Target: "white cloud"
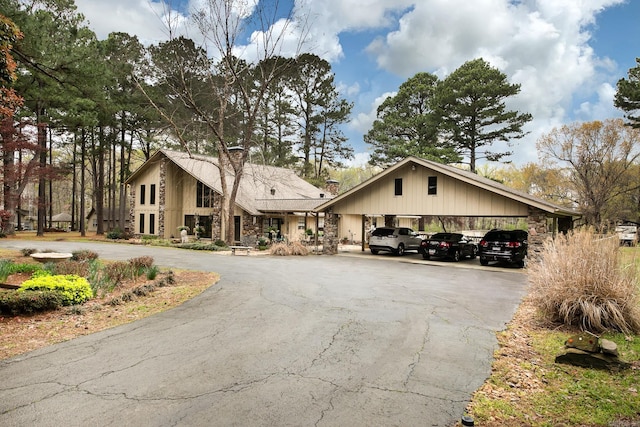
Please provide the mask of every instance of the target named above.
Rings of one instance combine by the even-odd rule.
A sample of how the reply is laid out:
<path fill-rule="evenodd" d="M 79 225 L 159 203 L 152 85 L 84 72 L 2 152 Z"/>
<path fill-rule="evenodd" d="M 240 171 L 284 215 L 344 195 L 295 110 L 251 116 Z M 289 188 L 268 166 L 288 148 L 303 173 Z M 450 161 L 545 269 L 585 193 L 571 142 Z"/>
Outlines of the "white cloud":
<path fill-rule="evenodd" d="M 99 39 L 105 39 L 112 32 L 122 32 L 137 36 L 142 43 L 149 44 L 168 39 L 169 35 L 169 27 L 168 23 L 180 32 L 184 32 L 185 16 L 169 8 L 165 8 L 162 3 L 145 0 L 112 0 L 108 1 L 86 0 L 75 0 L 78 11 L 84 15 L 92 29 Z"/>
<path fill-rule="evenodd" d="M 433 72 L 442 78 L 468 60 L 482 57 L 507 75 L 511 81 L 521 85 L 521 93 L 510 101 L 509 107 L 533 114 L 535 120 L 526 127 L 531 133 L 524 139 L 517 142 L 515 161 L 535 161 L 535 142 L 539 136 L 564 123 L 575 120 L 590 120 L 620 115 L 612 106 L 615 81 L 611 80 L 615 66 L 609 58 L 597 56 L 590 45 L 594 26 L 601 11 L 626 0 L 432 0 L 295 0 L 293 23 L 281 20 L 276 23 L 276 34 L 285 29 L 279 54 L 294 55 L 302 51 L 316 54 L 332 63 L 352 70 L 351 81 L 338 76 L 344 96 L 357 100 L 349 130 L 358 133 L 352 143 L 358 144 L 375 119 L 377 106 L 399 86 L 393 82 L 406 79 L 421 71 Z M 148 0 L 75 0 L 80 12 L 86 15 L 99 38 L 105 38 L 110 31 L 121 31 L 137 35 L 142 43 L 167 39 L 167 18 L 171 18 L 179 32 L 187 32 L 186 17 L 174 11 L 169 14 L 159 3 Z M 258 57 L 262 34 L 256 32 L 239 51 L 247 60 Z M 376 69 L 358 59 L 344 56 L 354 52 L 354 37 L 374 62 Z M 198 38 L 191 29 L 191 37 Z"/>
<path fill-rule="evenodd" d="M 361 112 L 356 114 L 349 124 L 350 128 L 363 134 L 367 133 L 370 128 L 377 117 L 377 108 L 383 103 L 386 98 L 394 96 L 398 93 L 395 92 L 389 92 L 381 95 L 375 98 L 374 102 L 370 105 L 370 109 L 365 112 Z"/>

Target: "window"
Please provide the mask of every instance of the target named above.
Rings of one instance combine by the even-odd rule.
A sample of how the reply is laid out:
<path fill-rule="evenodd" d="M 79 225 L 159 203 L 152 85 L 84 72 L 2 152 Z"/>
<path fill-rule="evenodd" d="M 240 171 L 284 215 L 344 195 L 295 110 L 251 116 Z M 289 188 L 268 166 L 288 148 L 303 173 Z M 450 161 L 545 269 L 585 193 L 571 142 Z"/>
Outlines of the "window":
<path fill-rule="evenodd" d="M 213 190 L 198 180 L 197 184 L 196 207 L 213 207 L 213 197 L 214 193 Z"/>
<path fill-rule="evenodd" d="M 139 216 L 139 233 L 144 234 L 145 228 L 145 218 L 144 214 L 141 213 Z"/>
<path fill-rule="evenodd" d="M 396 178 L 395 181 L 395 196 L 401 196 L 402 194 L 403 189 L 402 188 L 402 178 Z"/>
<path fill-rule="evenodd" d="M 146 187 L 145 185 L 141 185 L 140 188 L 140 204 L 143 205 L 145 204 L 146 191 Z"/>
<path fill-rule="evenodd" d="M 428 179 L 428 195 L 437 195 L 437 177 L 435 176 L 429 176 Z"/>
<path fill-rule="evenodd" d="M 155 234 L 155 214 L 150 214 L 149 217 L 149 234 Z"/>
<path fill-rule="evenodd" d="M 155 184 L 151 184 L 150 187 L 150 204 L 153 205 L 155 204 L 156 194 L 156 186 Z"/>

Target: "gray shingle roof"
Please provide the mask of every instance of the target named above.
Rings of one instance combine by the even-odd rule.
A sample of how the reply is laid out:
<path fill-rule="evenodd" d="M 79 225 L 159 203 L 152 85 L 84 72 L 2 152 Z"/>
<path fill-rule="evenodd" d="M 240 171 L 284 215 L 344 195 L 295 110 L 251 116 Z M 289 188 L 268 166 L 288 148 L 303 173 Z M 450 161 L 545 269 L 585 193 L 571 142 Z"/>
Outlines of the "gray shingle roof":
<path fill-rule="evenodd" d="M 296 211 L 309 212 L 328 199 L 320 197 L 327 192 L 316 187 L 299 177 L 293 170 L 271 166 L 246 163 L 236 199 L 236 204 L 252 215 L 260 215 L 263 211 L 276 212 Z M 130 182 L 149 163 L 156 160 L 158 156 L 163 155 L 189 174 L 222 195 L 222 189 L 218 159 L 214 157 L 194 154 L 190 156 L 188 153 L 162 149 L 157 152 L 139 169 L 126 181 Z M 227 172 L 227 182 L 230 187 L 233 181 L 233 173 Z"/>

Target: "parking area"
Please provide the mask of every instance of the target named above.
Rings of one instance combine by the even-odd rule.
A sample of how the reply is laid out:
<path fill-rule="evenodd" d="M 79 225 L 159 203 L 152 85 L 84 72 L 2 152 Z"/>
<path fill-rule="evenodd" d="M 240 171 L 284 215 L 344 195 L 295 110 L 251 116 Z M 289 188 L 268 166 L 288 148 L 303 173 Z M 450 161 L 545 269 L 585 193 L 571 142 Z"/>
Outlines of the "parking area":
<path fill-rule="evenodd" d="M 144 320 L 60 344 L 0 362 L 0 424 L 4 426 L 152 425 L 314 425 L 318 426 L 425 425 L 448 426 L 460 419 L 469 398 L 488 376 L 496 343 L 495 334 L 510 320 L 526 290 L 526 276 L 522 270 L 483 267 L 475 260 L 454 263 L 446 261 L 424 261 L 417 253 L 398 257 L 343 250 L 336 256 L 278 257 L 229 257 L 205 252 L 115 244 L 47 242 L 47 249 L 70 251 L 91 248 L 104 259 L 127 259 L 144 255 L 152 256 L 160 266 L 219 272 L 222 280 L 200 296 L 178 308 Z M 1 247 L 34 247 L 32 242 L 0 241 Z"/>

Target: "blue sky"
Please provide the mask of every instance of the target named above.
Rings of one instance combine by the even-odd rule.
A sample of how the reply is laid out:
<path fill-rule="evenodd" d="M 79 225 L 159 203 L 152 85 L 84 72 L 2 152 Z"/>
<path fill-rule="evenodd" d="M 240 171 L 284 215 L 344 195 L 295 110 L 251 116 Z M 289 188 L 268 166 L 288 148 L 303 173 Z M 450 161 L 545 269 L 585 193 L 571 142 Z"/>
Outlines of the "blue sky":
<path fill-rule="evenodd" d="M 556 127 L 576 121 L 589 121 L 622 116 L 613 105 L 616 81 L 625 76 L 640 55 L 640 0 L 305 0 L 296 0 L 294 19 L 309 18 L 304 50 L 317 54 L 331 63 L 343 96 L 354 103 L 351 123 L 343 129 L 357 155 L 358 163 L 366 160 L 368 147 L 362 140 L 375 118 L 376 109 L 386 96 L 393 95 L 400 84 L 418 72 L 431 72 L 443 78 L 468 60 L 482 57 L 507 75 L 510 81 L 521 85 L 521 93 L 509 102 L 508 107 L 533 114 L 534 120 L 527 126 L 528 136 L 516 142 L 512 159 L 515 165 L 538 161 L 535 145 L 538 138 Z M 165 19 L 168 10 L 175 9 L 171 16 L 180 22 L 178 29 L 197 39 L 197 32 L 189 27 L 188 9 L 210 0 L 184 0 L 161 3 L 147 0 L 76 0 L 79 12 L 83 13 L 99 38 L 105 38 L 110 31 L 121 31 L 137 35 L 145 44 L 166 39 Z M 282 47 L 283 54 L 295 54 L 299 35 L 293 30 Z M 281 3 L 287 7 L 294 0 L 287 0 Z"/>

